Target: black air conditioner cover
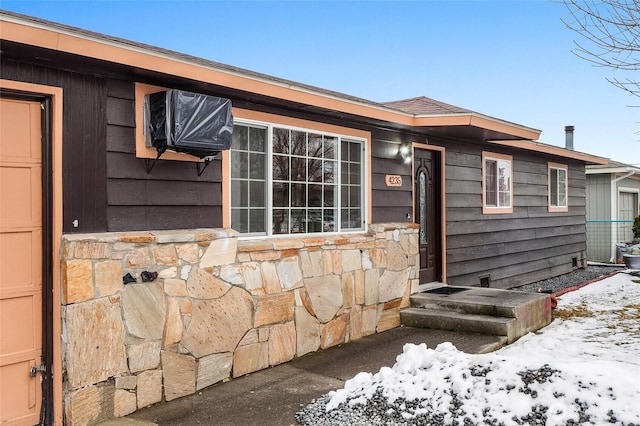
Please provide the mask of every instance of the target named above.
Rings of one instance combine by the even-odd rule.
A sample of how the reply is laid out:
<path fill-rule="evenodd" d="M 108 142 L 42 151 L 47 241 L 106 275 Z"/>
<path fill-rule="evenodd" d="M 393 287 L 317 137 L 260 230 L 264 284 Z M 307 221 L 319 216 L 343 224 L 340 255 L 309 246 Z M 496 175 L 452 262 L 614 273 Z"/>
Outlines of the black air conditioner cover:
<path fill-rule="evenodd" d="M 232 105 L 230 100 L 213 96 L 173 89 L 146 95 L 147 135 L 148 143 L 156 148 L 159 156 L 166 150 L 188 153 L 201 158 L 211 157 L 223 150 L 228 150 L 231 146 L 233 127 Z"/>

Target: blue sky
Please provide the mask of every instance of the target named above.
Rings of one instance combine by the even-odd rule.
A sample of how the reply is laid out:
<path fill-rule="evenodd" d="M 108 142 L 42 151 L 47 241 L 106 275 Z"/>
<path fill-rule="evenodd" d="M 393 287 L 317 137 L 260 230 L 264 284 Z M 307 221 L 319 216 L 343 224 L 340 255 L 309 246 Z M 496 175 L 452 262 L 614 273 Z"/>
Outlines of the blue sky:
<path fill-rule="evenodd" d="M 570 53 L 577 35 L 565 27 L 560 18 L 568 18 L 568 12 L 562 2 L 546 1 L 277 1 L 1 1 L 0 8 L 161 47 L 375 101 L 398 100 L 422 95 L 498 118 L 542 130 L 541 142 L 562 146 L 564 142 L 564 125 L 575 125 L 575 150 L 640 165 L 640 112 L 640 100 L 611 85 L 604 78 L 617 75 L 610 69 L 596 67 Z"/>

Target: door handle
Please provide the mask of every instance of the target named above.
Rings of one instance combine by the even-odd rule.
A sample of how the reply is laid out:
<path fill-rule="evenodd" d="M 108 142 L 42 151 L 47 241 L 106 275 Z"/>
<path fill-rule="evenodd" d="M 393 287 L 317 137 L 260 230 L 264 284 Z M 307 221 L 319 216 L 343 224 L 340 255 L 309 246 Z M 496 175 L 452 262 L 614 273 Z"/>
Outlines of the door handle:
<path fill-rule="evenodd" d="M 46 371 L 46 366 L 42 365 L 37 365 L 39 366 L 32 366 L 29 371 L 29 377 L 34 378 L 38 372 L 43 373 L 47 372 Z"/>

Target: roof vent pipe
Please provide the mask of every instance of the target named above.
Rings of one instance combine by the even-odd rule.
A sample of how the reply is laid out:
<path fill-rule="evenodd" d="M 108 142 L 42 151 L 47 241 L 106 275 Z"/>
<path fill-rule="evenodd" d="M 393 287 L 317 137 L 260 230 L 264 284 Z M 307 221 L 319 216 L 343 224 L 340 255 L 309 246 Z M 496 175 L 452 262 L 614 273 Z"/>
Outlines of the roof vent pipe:
<path fill-rule="evenodd" d="M 569 150 L 573 150 L 574 148 L 574 142 L 573 144 L 574 138 L 574 126 L 568 125 L 569 126 L 565 126 L 565 148 Z"/>

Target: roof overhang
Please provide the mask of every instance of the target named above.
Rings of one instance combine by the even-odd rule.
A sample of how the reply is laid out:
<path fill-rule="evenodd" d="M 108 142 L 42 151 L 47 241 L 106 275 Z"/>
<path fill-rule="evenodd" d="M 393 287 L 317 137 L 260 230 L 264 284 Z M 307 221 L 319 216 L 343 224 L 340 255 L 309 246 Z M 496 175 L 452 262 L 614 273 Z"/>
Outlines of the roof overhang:
<path fill-rule="evenodd" d="M 415 115 L 387 107 L 379 103 L 238 68 L 167 50 L 83 30 L 26 16 L 0 11 L 0 39 L 47 50 L 107 62 L 119 67 L 126 67 L 136 70 L 137 74 L 157 73 L 240 91 L 253 95 L 257 98 L 268 99 L 279 105 L 296 105 L 308 111 L 324 112 L 336 117 L 357 117 L 367 123 L 374 125 L 379 124 L 394 128 L 425 131 L 434 136 L 453 137 L 492 142 L 577 159 L 596 164 L 607 164 L 605 159 L 533 142 L 542 131 L 473 112 L 429 115 Z"/>
<path fill-rule="evenodd" d="M 624 174 L 633 173 L 633 176 L 638 176 L 640 179 L 640 168 L 629 166 L 620 166 L 616 167 L 587 167 L 585 172 L 589 175 L 594 174 Z"/>
<path fill-rule="evenodd" d="M 432 133 L 437 133 L 442 132 L 443 128 L 460 128 L 463 133 L 463 128 L 468 128 L 467 132 L 471 135 L 476 135 L 476 139 L 489 140 L 498 140 L 537 139 L 542 131 L 519 125 L 495 118 L 474 112 L 467 113 L 458 113 L 431 115 L 415 115 L 414 118 L 413 126 L 427 130 Z"/>
<path fill-rule="evenodd" d="M 566 158 L 582 161 L 588 164 L 592 164 L 605 165 L 609 163 L 609 159 L 559 147 L 529 140 L 514 140 L 510 141 L 498 140 L 490 140 L 489 142 L 501 145 L 504 145 L 521 149 L 539 152 Z"/>

